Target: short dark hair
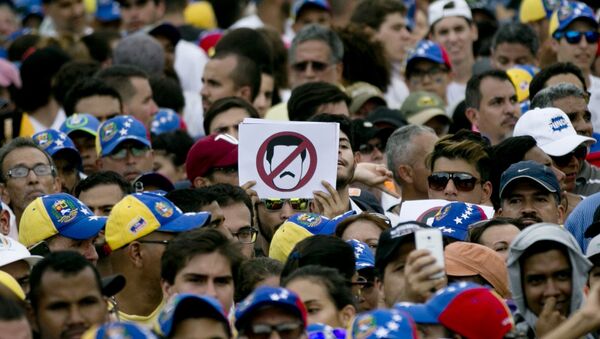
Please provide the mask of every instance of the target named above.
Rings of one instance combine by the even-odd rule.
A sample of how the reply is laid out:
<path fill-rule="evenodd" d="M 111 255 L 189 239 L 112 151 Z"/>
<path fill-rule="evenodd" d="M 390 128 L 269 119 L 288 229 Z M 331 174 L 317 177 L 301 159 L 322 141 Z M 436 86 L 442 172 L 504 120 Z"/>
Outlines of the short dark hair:
<path fill-rule="evenodd" d="M 79 82 L 93 77 L 96 72 L 100 69 L 100 64 L 94 61 L 74 60 L 64 64 L 55 75 L 52 88 L 54 98 L 56 99 L 59 104 L 63 104 L 69 91 Z"/>
<path fill-rule="evenodd" d="M 183 113 L 185 105 L 185 99 L 182 87 L 178 81 L 170 77 L 162 75 L 151 76 L 149 80 L 153 95 L 153 99 L 158 107 L 171 109 L 178 113 Z"/>
<path fill-rule="evenodd" d="M 514 225 L 518 228 L 522 230 L 524 227 L 524 225 L 516 219 L 512 218 L 502 217 L 494 217 L 494 218 L 486 220 L 480 224 L 481 223 L 477 223 L 470 227 L 469 226 L 469 231 L 468 242 L 474 243 L 481 244 L 481 237 L 486 230 L 492 227 L 501 225 L 510 224 Z"/>
<path fill-rule="evenodd" d="M 205 114 L 203 123 L 205 135 L 210 135 L 210 125 L 215 118 L 220 114 L 233 108 L 239 108 L 245 110 L 251 118 L 260 118 L 258 111 L 249 103 L 245 100 L 241 98 L 237 97 L 226 97 L 216 100 L 211 106 Z"/>
<path fill-rule="evenodd" d="M 505 24 L 499 27 L 492 39 L 492 43 L 491 47 L 492 51 L 496 49 L 498 45 L 504 43 L 519 44 L 526 47 L 534 57 L 536 57 L 540 44 L 539 38 L 530 26 L 517 22 Z"/>
<path fill-rule="evenodd" d="M 349 138 L 350 145 L 354 145 L 354 136 L 351 121 L 347 116 L 330 114 L 326 113 L 322 113 L 314 116 L 309 119 L 309 121 L 316 122 L 331 122 L 339 124 L 340 131 L 344 133 Z"/>
<path fill-rule="evenodd" d="M 88 112 L 75 112 L 75 108 L 82 99 L 94 96 L 107 96 L 118 100 L 122 111 L 122 101 L 121 97 L 115 88 L 112 87 L 102 80 L 97 78 L 88 78 L 77 82 L 67 93 L 64 99 L 63 107 L 67 116 L 71 116 L 75 113 L 90 113 Z"/>
<path fill-rule="evenodd" d="M 492 78 L 501 81 L 506 81 L 514 86 L 512 82 L 506 72 L 501 70 L 489 70 L 476 75 L 475 75 L 468 80 L 467 84 L 465 98 L 465 103 L 467 108 L 472 108 L 479 109 L 481 102 L 482 97 L 481 92 L 481 83 L 484 79 L 488 78 Z"/>
<path fill-rule="evenodd" d="M 220 206 L 228 206 L 235 203 L 243 203 L 249 210 L 251 217 L 251 221 L 254 220 L 254 211 L 252 201 L 250 197 L 242 188 L 238 186 L 234 186 L 230 184 L 222 183 L 207 186 L 207 191 L 212 193 L 215 199 Z"/>
<path fill-rule="evenodd" d="M 94 265 L 77 252 L 71 251 L 57 251 L 49 254 L 34 266 L 30 275 L 30 286 L 29 299 L 34 310 L 36 310 L 39 303 L 41 292 L 43 274 L 48 270 L 61 273 L 65 276 L 70 276 L 78 274 L 88 268 L 92 269 L 96 282 L 96 286 L 101 294 L 102 288 L 101 279 L 99 274 Z"/>
<path fill-rule="evenodd" d="M 165 197 L 171 201 L 185 213 L 190 212 L 199 212 L 203 206 L 205 206 L 211 203 L 216 200 L 215 196 L 212 192 L 208 192 L 207 187 L 203 187 L 201 188 L 189 188 L 177 189 L 167 193 Z"/>
<path fill-rule="evenodd" d="M 266 37 L 254 29 L 248 28 L 238 28 L 229 31 L 220 39 L 215 47 L 215 51 L 217 54 L 227 52 L 242 55 L 254 61 L 262 73 L 273 75 L 273 54 L 271 46 Z"/>
<path fill-rule="evenodd" d="M 97 62 L 104 63 L 112 58 L 112 50 L 111 43 L 120 39 L 121 38 L 120 34 L 116 31 L 108 30 L 102 31 L 96 31 L 91 34 L 82 37 L 81 40 L 85 45 L 89 53 L 91 58 Z"/>
<path fill-rule="evenodd" d="M 371 0 L 360 2 L 355 8 L 350 20 L 353 23 L 366 26 L 378 31 L 381 25 L 389 14 L 400 13 L 404 15 L 406 12 L 406 8 L 401 1 L 393 0 Z"/>
<path fill-rule="evenodd" d="M 0 148 L 0 182 L 5 184 L 6 180 L 5 173 L 2 172 L 3 163 L 8 154 L 16 150 L 23 148 L 34 148 L 42 152 L 48 161 L 48 163 L 55 168 L 54 162 L 51 156 L 47 153 L 37 144 L 30 138 L 22 137 L 17 137 L 6 144 Z M 51 174 L 55 177 L 58 175 L 55 169 Z"/>
<path fill-rule="evenodd" d="M 546 87 L 546 82 L 551 78 L 557 75 L 562 74 L 571 74 L 575 76 L 580 80 L 583 85 L 584 92 L 588 91 L 587 87 L 583 73 L 580 68 L 573 64 L 569 62 L 558 62 L 544 68 L 537 73 L 533 78 L 530 83 L 529 88 L 529 98 L 534 98 L 537 94 L 539 92 Z"/>
<path fill-rule="evenodd" d="M 310 82 L 299 86 L 293 89 L 289 100 L 287 104 L 288 114 L 290 121 L 306 121 L 310 119 L 321 105 L 330 103 L 345 102 L 348 106 L 350 103 L 350 99 L 347 94 L 342 91 L 338 86 L 328 83 L 320 81 L 321 82 Z"/>
<path fill-rule="evenodd" d="M 229 75 L 237 88 L 246 86 L 250 87 L 251 93 L 251 101 L 253 102 L 260 92 L 261 78 L 261 72 L 256 62 L 242 54 L 230 52 L 223 52 L 215 54 L 212 58 L 220 60 L 230 57 L 234 57 L 236 60 L 236 65 Z"/>
<path fill-rule="evenodd" d="M 136 90 L 131 82 L 131 78 L 137 77 L 138 78 L 149 79 L 149 75 L 140 68 L 130 65 L 114 65 L 100 71 L 96 74 L 97 78 L 104 80 L 106 84 L 114 88 L 119 94 L 123 102 L 128 102 L 136 94 Z"/>
<path fill-rule="evenodd" d="M 170 242 L 166 247 L 161 259 L 161 278 L 170 284 L 173 284 L 176 276 L 189 262 L 195 256 L 216 252 L 224 256 L 228 260 L 231 267 L 234 282 L 238 282 L 238 274 L 239 268 L 244 259 L 237 244 L 231 241 L 219 231 L 215 229 L 204 229 L 195 230 L 181 233 Z"/>
<path fill-rule="evenodd" d="M 188 133 L 182 130 L 173 131 L 152 136 L 152 147 L 155 153 L 158 151 L 164 151 L 171 159 L 171 160 L 175 166 L 180 166 L 185 164 L 188 151 L 194 143 L 194 140 L 190 137 Z"/>
<path fill-rule="evenodd" d="M 245 299 L 256 288 L 258 283 L 271 276 L 275 276 L 279 277 L 283 268 L 283 264 L 279 261 L 268 257 L 258 257 L 247 260 L 241 264 L 239 271 L 239 280 L 236 284 L 235 289 L 235 302 L 239 302 Z"/>
<path fill-rule="evenodd" d="M 91 174 L 77 184 L 73 190 L 73 194 L 75 197 L 79 197 L 81 193 L 97 186 L 108 185 L 117 185 L 123 193 L 123 196 L 133 193 L 133 190 L 130 183 L 123 177 L 119 174 L 115 172 L 111 171 L 100 171 Z"/>
<path fill-rule="evenodd" d="M 11 321 L 18 320 L 26 318 L 26 313 L 22 306 L 15 300 L 9 299 L 0 295 L 0 321 Z"/>

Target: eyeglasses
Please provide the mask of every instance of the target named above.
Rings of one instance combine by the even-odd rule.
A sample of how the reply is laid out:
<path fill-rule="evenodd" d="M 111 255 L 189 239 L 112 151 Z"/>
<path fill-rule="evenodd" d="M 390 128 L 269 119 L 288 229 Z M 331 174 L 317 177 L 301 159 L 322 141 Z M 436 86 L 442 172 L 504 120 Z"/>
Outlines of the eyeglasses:
<path fill-rule="evenodd" d="M 382 143 L 378 143 L 374 145 L 372 144 L 364 144 L 359 146 L 359 152 L 366 155 L 369 154 L 373 153 L 375 149 L 379 150 L 382 153 L 386 152 L 385 151 L 385 145 L 381 144 Z"/>
<path fill-rule="evenodd" d="M 452 180 L 455 186 L 459 191 L 468 192 L 473 190 L 476 183 L 480 180 L 467 173 L 459 172 L 436 172 L 428 177 L 428 182 L 429 188 L 435 191 L 443 191 L 446 187 L 449 181 Z"/>
<path fill-rule="evenodd" d="M 297 72 L 304 72 L 307 70 L 309 63 L 311 66 L 313 71 L 316 72 L 322 72 L 326 70 L 330 65 L 330 64 L 318 61 L 302 61 L 304 62 L 299 62 L 292 65 L 292 69 Z"/>
<path fill-rule="evenodd" d="M 573 156 L 578 159 L 583 159 L 586 157 L 587 153 L 587 147 L 583 145 L 580 145 L 573 151 L 565 155 L 556 157 L 551 157 L 556 165 L 556 166 L 560 167 L 564 167 L 568 166 Z"/>
<path fill-rule="evenodd" d="M 564 32 L 557 32 L 553 35 L 555 39 L 559 40 L 564 37 L 569 44 L 579 44 L 584 35 L 586 40 L 588 44 L 594 44 L 598 42 L 600 35 L 597 31 L 587 31 L 583 32 L 579 31 L 566 31 Z"/>
<path fill-rule="evenodd" d="M 409 80 L 412 84 L 417 85 L 421 84 L 427 76 L 435 82 L 439 83 L 443 81 L 443 77 L 448 71 L 447 69 L 439 67 L 433 67 L 429 69 L 420 69 L 412 70 L 409 74 Z"/>
<path fill-rule="evenodd" d="M 230 233 L 236 238 L 237 238 L 240 243 L 245 244 L 250 244 L 255 242 L 257 237 L 258 231 L 258 230 L 250 226 L 240 228 L 237 233 Z"/>
<path fill-rule="evenodd" d="M 28 176 L 30 171 L 32 171 L 38 176 L 43 176 L 54 175 L 55 171 L 55 167 L 51 165 L 45 164 L 39 164 L 31 168 L 24 166 L 18 166 L 13 168 L 8 171 L 7 176 L 12 179 L 23 178 Z"/>
<path fill-rule="evenodd" d="M 149 150 L 149 148 L 144 146 L 141 147 L 137 146 L 134 146 L 130 147 L 126 147 L 119 149 L 113 153 L 109 154 L 109 157 L 114 160 L 121 160 L 126 158 L 129 151 L 134 157 L 140 157 L 145 155 Z"/>
<path fill-rule="evenodd" d="M 278 325 L 259 324 L 251 325 L 248 331 L 245 331 L 244 335 L 251 339 L 263 339 L 269 338 L 272 332 L 277 332 L 282 339 L 294 339 L 300 337 L 303 331 L 301 322 L 285 322 L 287 323 L 276 324 Z"/>
<path fill-rule="evenodd" d="M 138 242 L 140 243 L 155 244 L 167 245 L 171 242 L 168 240 L 139 240 Z"/>
<path fill-rule="evenodd" d="M 267 210 L 272 211 L 277 211 L 282 209 L 286 202 L 289 203 L 290 207 L 297 211 L 304 211 L 308 209 L 310 201 L 310 199 L 302 198 L 292 198 L 288 199 L 261 199 L 261 201 Z"/>

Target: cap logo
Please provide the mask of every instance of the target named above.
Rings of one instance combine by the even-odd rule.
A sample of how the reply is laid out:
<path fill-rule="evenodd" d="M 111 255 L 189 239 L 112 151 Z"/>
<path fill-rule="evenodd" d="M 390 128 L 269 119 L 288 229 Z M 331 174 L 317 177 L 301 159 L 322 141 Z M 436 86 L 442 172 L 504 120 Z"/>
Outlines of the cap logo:
<path fill-rule="evenodd" d="M 563 21 L 567 19 L 572 15 L 573 11 L 571 7 L 567 4 L 563 6 L 558 10 L 558 17 L 559 21 Z"/>
<path fill-rule="evenodd" d="M 0 237 L 0 248 L 4 248 L 9 249 L 11 246 L 11 242 L 8 240 L 9 238 L 5 236 L 4 237 Z"/>
<path fill-rule="evenodd" d="M 360 336 L 356 336 L 362 338 L 366 338 L 370 336 L 377 328 L 377 326 L 376 319 L 372 316 L 374 315 L 369 314 L 361 319 L 359 319 L 357 323 L 358 331 L 360 332 Z"/>
<path fill-rule="evenodd" d="M 67 223 L 73 220 L 77 216 L 78 212 L 78 208 L 72 201 L 61 199 L 54 202 L 52 206 L 52 213 L 55 219 L 60 223 Z"/>
<path fill-rule="evenodd" d="M 138 217 L 131 222 L 129 227 L 128 227 L 131 233 L 136 234 L 147 225 L 147 222 L 142 217 Z"/>
<path fill-rule="evenodd" d="M 307 227 L 314 227 L 321 223 L 321 218 L 320 216 L 316 214 L 312 214 L 304 213 L 297 217 L 297 220 L 300 225 Z"/>
<path fill-rule="evenodd" d="M 45 149 L 49 147 L 51 145 L 52 141 L 52 136 L 48 133 L 43 133 L 39 134 L 35 137 L 36 141 L 36 142 L 41 148 Z"/>
<path fill-rule="evenodd" d="M 429 96 L 423 96 L 417 100 L 417 106 L 419 107 L 432 106 L 436 104 L 434 98 Z"/>
<path fill-rule="evenodd" d="M 393 239 L 409 234 L 415 231 L 420 228 L 418 226 L 409 224 L 410 225 L 405 225 L 393 228 L 390 232 L 390 237 Z"/>
<path fill-rule="evenodd" d="M 173 208 L 167 204 L 163 202 L 157 202 L 154 207 L 155 211 L 164 218 L 168 218 L 172 216 L 174 212 Z"/>
<path fill-rule="evenodd" d="M 568 128 L 568 124 L 566 120 L 565 120 L 563 116 L 556 116 L 551 119 L 550 127 L 552 128 L 552 131 L 556 132 L 560 132 L 561 130 L 566 129 Z"/>
<path fill-rule="evenodd" d="M 214 141 L 223 140 L 231 144 L 238 145 L 238 140 L 234 137 L 228 134 L 220 134 L 216 136 L 214 140 L 216 140 Z"/>
<path fill-rule="evenodd" d="M 70 117 L 72 118 L 67 119 L 66 126 L 71 129 L 73 129 L 85 126 L 88 122 L 88 118 L 84 115 L 77 114 Z"/>
<path fill-rule="evenodd" d="M 108 142 L 109 141 L 115 136 L 117 131 L 117 127 L 115 122 L 110 122 L 102 127 L 101 134 L 101 138 L 104 142 Z"/>
<path fill-rule="evenodd" d="M 447 205 L 442 208 L 436 214 L 434 218 L 436 221 L 440 221 L 442 219 L 447 216 L 451 208 L 451 205 Z"/>

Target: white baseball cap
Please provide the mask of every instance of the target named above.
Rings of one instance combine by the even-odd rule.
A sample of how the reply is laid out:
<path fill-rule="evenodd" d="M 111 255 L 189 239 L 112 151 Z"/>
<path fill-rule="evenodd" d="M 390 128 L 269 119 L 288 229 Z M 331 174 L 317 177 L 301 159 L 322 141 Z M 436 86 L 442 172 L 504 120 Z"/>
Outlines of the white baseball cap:
<path fill-rule="evenodd" d="M 465 0 L 439 0 L 430 4 L 428 8 L 428 24 L 430 28 L 438 21 L 446 17 L 452 17 L 454 16 L 463 17 L 469 20 L 472 20 L 472 14 L 471 10 L 469 6 Z"/>
<path fill-rule="evenodd" d="M 13 239 L 6 236 L 0 234 L 0 267 L 22 260 L 26 261 L 29 265 L 31 267 L 43 258 L 42 256 L 32 255 L 30 253 L 24 245 Z"/>
<path fill-rule="evenodd" d="M 520 117 L 515 126 L 513 136 L 521 136 L 528 135 L 534 138 L 541 149 L 550 156 L 562 156 L 571 152 L 581 144 L 585 142 L 595 142 L 595 139 L 589 137 L 578 135 L 568 117 L 561 109 L 551 107 L 545 108 L 538 108 L 528 111 Z"/>

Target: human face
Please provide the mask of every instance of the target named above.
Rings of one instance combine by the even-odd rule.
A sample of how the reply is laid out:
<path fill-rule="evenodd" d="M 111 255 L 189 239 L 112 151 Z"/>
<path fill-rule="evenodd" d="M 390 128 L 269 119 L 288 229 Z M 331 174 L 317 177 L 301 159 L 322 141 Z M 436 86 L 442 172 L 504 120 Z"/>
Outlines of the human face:
<path fill-rule="evenodd" d="M 339 82 L 341 74 L 341 64 L 332 64 L 332 52 L 330 48 L 325 42 L 318 40 L 311 40 L 300 43 L 297 47 L 294 55 L 291 61 L 290 80 L 292 89 L 306 83 L 313 82 L 322 81 L 334 84 Z M 315 63 L 325 66 L 323 70 L 315 66 Z"/>
<path fill-rule="evenodd" d="M 245 109 L 237 107 L 234 107 L 220 113 L 214 117 L 210 124 L 209 129 L 209 134 L 228 134 L 238 139 L 239 137 L 239 124 L 246 118 L 250 117 L 249 113 Z"/>
<path fill-rule="evenodd" d="M 89 239 L 83 240 L 79 240 L 71 239 L 60 235 L 56 235 L 51 238 L 47 240 L 48 246 L 51 252 L 62 251 L 68 250 L 78 252 L 83 256 L 95 266 L 98 260 L 98 254 L 94 246 L 94 242 L 97 236 L 97 235 Z"/>
<path fill-rule="evenodd" d="M 331 15 L 328 11 L 318 8 L 312 7 L 301 9 L 296 18 L 292 27 L 296 33 L 306 26 L 312 24 L 316 24 L 327 28 L 331 27 Z"/>
<path fill-rule="evenodd" d="M 233 302 L 234 285 L 231 264 L 227 258 L 218 252 L 214 252 L 206 254 L 200 254 L 193 257 L 189 260 L 185 267 L 176 274 L 173 285 L 163 281 L 163 287 L 166 293 L 170 296 L 176 293 L 192 293 L 202 295 L 207 295 L 217 299 L 221 304 L 225 310 L 230 310 Z"/>
<path fill-rule="evenodd" d="M 300 212 L 307 212 L 310 205 L 311 204 L 307 204 L 307 208 L 303 210 L 297 210 L 293 209 L 290 203 L 287 200 L 283 205 L 281 209 L 277 210 L 268 210 L 262 201 L 257 204 L 257 210 L 259 226 L 261 234 L 268 242 L 270 242 L 276 230 L 280 225 L 294 214 Z"/>
<path fill-rule="evenodd" d="M 94 215 L 101 216 L 108 216 L 112 210 L 113 206 L 125 197 L 125 194 L 117 184 L 101 184 L 103 185 L 98 185 L 81 192 L 78 198 L 93 211 Z"/>
<path fill-rule="evenodd" d="M 80 99 L 76 104 L 74 108 L 75 113 L 88 113 L 94 116 L 102 122 L 112 118 L 123 113 L 120 101 L 118 99 L 111 96 L 94 95 Z"/>
<path fill-rule="evenodd" d="M 60 178 L 64 191 L 71 193 L 76 184 L 80 181 L 79 175 L 79 171 L 76 167 L 74 160 L 70 157 L 60 156 L 54 156 L 54 161 L 56 168 L 59 179 Z"/>
<path fill-rule="evenodd" d="M 565 177 L 566 179 L 565 173 L 561 171 L 561 170 L 554 166 L 552 159 L 541 149 L 537 146 L 535 146 L 526 152 L 522 160 L 524 161 L 529 160 L 534 161 L 550 168 L 553 172 L 557 178 L 557 179 L 561 185 L 561 189 L 565 191 Z"/>
<path fill-rule="evenodd" d="M 536 65 L 537 61 L 536 57 L 531 52 L 527 46 L 519 43 L 514 43 L 504 42 L 497 45 L 496 49 L 492 50 L 491 57 L 491 63 L 493 68 L 505 71 L 517 65 Z"/>
<path fill-rule="evenodd" d="M 348 324 L 343 322 L 342 318 L 333 300 L 327 290 L 325 286 L 314 279 L 306 278 L 297 278 L 287 283 L 285 287 L 297 294 L 305 305 L 307 312 L 307 320 L 308 324 L 321 323 L 337 328 L 345 328 Z"/>
<path fill-rule="evenodd" d="M 38 305 L 34 310 L 35 316 L 35 323 L 41 339 L 60 338 L 78 338 L 90 327 L 101 324 L 108 320 L 107 305 L 102 296 L 92 268 L 87 267 L 79 273 L 65 275 L 61 272 L 48 270 L 42 275 Z"/>
<path fill-rule="evenodd" d="M 404 60 L 407 50 L 412 47 L 412 38 L 411 33 L 407 27 L 406 18 L 402 13 L 397 12 L 386 15 L 383 21 L 374 36 L 374 38 L 383 44 L 384 49 L 387 59 L 391 62 L 400 62 Z"/>
<path fill-rule="evenodd" d="M 557 58 L 559 62 L 571 62 L 577 66 L 586 74 L 590 73 L 592 64 L 595 60 L 597 45 L 596 43 L 588 43 L 584 36 L 579 43 L 571 44 L 564 37 L 557 41 L 556 39 L 552 39 L 552 46 L 557 54 Z M 577 20 L 567 26 L 566 31 L 577 31 L 582 32 L 591 31 L 595 31 L 598 29 L 585 21 Z"/>
<path fill-rule="evenodd" d="M 474 189 L 470 191 L 462 191 L 458 190 L 453 180 L 449 180 L 444 190 L 438 191 L 428 188 L 428 193 L 429 199 L 444 199 L 450 201 L 459 201 L 469 203 L 480 204 L 485 202 L 489 199 L 490 193 L 490 183 L 488 182 L 482 183 L 480 175 L 474 166 L 462 159 L 452 159 L 441 157 L 436 160 L 433 167 L 432 174 L 440 172 L 459 173 L 466 173 L 472 176 L 478 180 L 475 185 Z"/>
<path fill-rule="evenodd" d="M 261 84 L 259 92 L 253 103 L 253 105 L 258 112 L 260 117 L 263 118 L 268 110 L 272 107 L 272 100 L 274 89 L 274 77 L 265 73 L 261 73 Z"/>
<path fill-rule="evenodd" d="M 488 76 L 481 81 L 479 91 L 481 95 L 480 107 L 477 109 L 472 109 L 472 118 L 469 119 L 479 130 L 484 135 L 489 138 L 492 145 L 496 145 L 512 135 L 516 122 L 520 116 L 520 107 L 517 101 L 515 89 L 510 81 L 496 79 Z"/>
<path fill-rule="evenodd" d="M 573 96 L 569 96 L 553 101 L 553 106 L 560 109 L 566 113 L 578 134 L 581 135 L 590 137 L 592 136 L 593 128 L 591 121 L 591 113 L 588 108 L 587 101 L 583 98 Z"/>
<path fill-rule="evenodd" d="M 214 228 L 219 231 L 229 239 L 232 241 L 233 237 L 229 229 L 224 226 L 224 214 L 220 206 L 217 201 L 212 201 L 210 204 L 202 206 L 199 211 L 203 211 L 211 213 L 211 222 L 214 222 L 215 226 Z"/>
<path fill-rule="evenodd" d="M 300 182 L 305 172 L 304 165 L 305 160 L 300 156 L 296 156 L 282 171 L 273 178 L 273 184 L 280 189 L 290 190 L 296 187 Z M 273 148 L 273 155 L 269 162 L 270 168 L 270 172 L 272 172 L 280 166 L 298 147 L 297 145 L 275 145 Z"/>
<path fill-rule="evenodd" d="M 163 150 L 154 150 L 154 158 L 153 171 L 158 173 L 166 177 L 173 183 L 180 181 L 185 179 L 185 165 L 177 166 L 175 164 L 172 155 L 168 154 Z"/>
<path fill-rule="evenodd" d="M 148 130 L 150 129 L 153 117 L 159 109 L 153 99 L 153 93 L 148 80 L 144 78 L 136 77 L 132 77 L 130 81 L 135 90 L 135 94 L 125 102 L 125 113 L 131 115 L 143 123 Z"/>
<path fill-rule="evenodd" d="M 505 193 L 501 200 L 501 208 L 498 215 L 517 219 L 527 226 L 541 222 L 547 222 L 561 224 L 563 220 L 564 212 L 563 206 L 558 203 L 555 193 L 551 193 L 539 185 L 529 180 L 519 180 L 505 188 Z"/>
<path fill-rule="evenodd" d="M 300 327 L 292 333 L 288 333 L 287 337 L 303 339 L 308 337 L 307 336 L 301 324 L 301 319 L 300 319 L 288 311 L 278 307 L 271 307 L 263 308 L 253 314 L 249 324 L 246 328 L 241 331 L 240 338 L 254 338 L 251 332 L 250 334 L 252 326 L 261 325 L 276 326 L 286 324 L 300 324 Z M 273 332 L 267 337 L 272 338 L 281 338 L 280 334 L 276 332 Z"/>
<path fill-rule="evenodd" d="M 562 316 L 569 316 L 572 290 L 572 269 L 570 263 L 569 258 L 559 250 L 551 249 L 550 251 L 535 254 L 524 260 L 522 270 L 522 281 L 524 294 L 527 307 L 538 317 L 547 301 L 551 297 L 556 299 L 556 303 L 555 310 L 559 311 Z"/>
<path fill-rule="evenodd" d="M 473 59 L 473 49 L 472 45 L 478 36 L 476 26 L 471 24 L 463 17 L 447 17 L 438 21 L 432 28 L 432 40 L 442 45 L 446 50 L 453 65 L 463 63 L 465 61 Z"/>
<path fill-rule="evenodd" d="M 86 24 L 85 9 L 83 0 L 56 0 L 44 5 L 44 12 L 51 17 L 56 29 L 59 34 L 73 34 L 77 35 L 82 34 Z"/>
<path fill-rule="evenodd" d="M 23 147 L 15 150 L 7 154 L 2 165 L 2 170 L 3 174 L 6 179 L 5 187 L 10 199 L 11 206 L 18 211 L 23 211 L 27 205 L 38 197 L 45 195 L 59 192 L 60 185 L 56 177 L 52 175 L 42 176 L 37 176 L 32 169 L 25 178 L 8 178 L 8 171 L 16 167 L 23 166 L 31 169 L 40 164 L 50 165 L 49 160 L 43 152 L 35 148 L 27 147 Z"/>
<path fill-rule="evenodd" d="M 231 75 L 235 70 L 237 66 L 237 60 L 235 56 L 228 56 L 221 59 L 213 59 L 209 60 L 205 67 L 202 80 L 203 86 L 201 91 L 202 101 L 204 112 L 208 111 L 213 103 L 219 99 L 232 96 L 237 97 L 243 97 L 240 92 Z"/>
<path fill-rule="evenodd" d="M 314 115 L 317 115 L 323 113 L 327 113 L 337 115 L 343 115 L 348 117 L 350 116 L 349 109 L 345 101 L 342 101 L 338 102 L 326 103 L 317 107 L 315 111 Z"/>
<path fill-rule="evenodd" d="M 0 35 L 5 37 L 11 34 L 17 30 L 19 26 L 17 19 L 13 11 L 9 7 L 8 5 L 0 6 Z"/>
<path fill-rule="evenodd" d="M 224 225 L 232 234 L 236 234 L 243 228 L 252 227 L 252 222 L 250 210 L 248 208 L 243 202 L 237 202 L 232 204 L 221 207 L 225 220 L 224 221 Z M 250 258 L 254 257 L 254 243 L 243 243 L 241 246 L 241 250 L 245 257 Z M 234 240 L 240 240 L 234 237 Z"/>
<path fill-rule="evenodd" d="M 391 308 L 396 302 L 405 301 L 407 300 L 402 300 L 405 288 L 405 279 L 406 279 L 404 271 L 408 254 L 416 248 L 413 243 L 408 242 L 400 245 L 393 259 L 385 266 L 383 280 L 380 286 L 381 292 L 383 293 L 385 305 Z"/>
<path fill-rule="evenodd" d="M 554 157 L 553 160 L 554 166 L 564 174 L 564 190 L 572 193 L 575 189 L 576 183 L 576 179 L 585 158 L 584 154 L 579 151 L 582 147 L 586 147 L 585 145 L 581 145 L 566 156 L 570 156 L 569 162 L 564 162 L 558 160 L 559 157 Z"/>
<path fill-rule="evenodd" d="M 384 165 L 385 161 L 384 157 L 385 147 L 380 138 L 373 138 L 366 143 L 360 146 L 358 152 L 359 155 L 358 162 L 365 162 L 379 164 Z"/>
<path fill-rule="evenodd" d="M 357 160 L 353 152 L 348 136 L 344 132 L 340 131 L 339 134 L 338 163 L 337 161 L 337 173 L 336 188 L 339 189 L 346 187 L 350 182 L 353 178 Z"/>
<path fill-rule="evenodd" d="M 99 168 L 105 171 L 113 171 L 121 175 L 130 182 L 131 182 L 140 175 L 144 173 L 149 172 L 153 169 L 153 152 L 144 145 L 134 141 L 124 141 L 109 155 L 98 159 Z M 111 155 L 118 153 L 126 148 L 126 156 L 122 159 L 114 159 Z M 137 156 L 132 153 L 132 148 L 135 148 L 146 149 L 142 154 Z"/>
<path fill-rule="evenodd" d="M 97 155 L 95 144 L 95 137 L 87 132 L 80 131 L 76 131 L 69 134 L 69 136 L 72 140 L 80 154 L 82 159 L 84 173 L 88 175 L 93 173 L 97 171 L 98 169 L 96 165 Z"/>
<path fill-rule="evenodd" d="M 161 0 L 157 5 L 154 0 L 128 0 L 121 2 L 120 10 L 124 29 L 128 32 L 134 32 L 154 23 L 164 14 L 164 4 Z"/>
<path fill-rule="evenodd" d="M 30 267 L 28 263 L 23 260 L 18 260 L 20 261 L 13 262 L 4 266 L 0 267 L 0 271 L 6 272 L 14 278 L 19 284 L 23 290 L 27 294 L 29 291 L 29 285 Z"/>
<path fill-rule="evenodd" d="M 497 225 L 487 228 L 481 235 L 479 240 L 480 244 L 492 249 L 502 256 L 505 261 L 508 257 L 508 249 L 513 240 L 518 234 L 521 231 L 517 227 L 511 224 L 505 224 L 501 225 Z"/>
<path fill-rule="evenodd" d="M 147 293 L 160 293 L 159 289 L 161 276 L 160 272 L 161 268 L 159 264 L 166 247 L 165 241 L 170 241 L 175 237 L 176 233 L 171 233 L 156 231 L 145 236 L 138 240 L 139 245 L 144 268 L 143 273 L 143 277 L 153 288 Z M 145 242 L 143 241 L 153 241 L 151 242 Z M 153 290 L 155 286 L 157 290 Z"/>
<path fill-rule="evenodd" d="M 230 337 L 227 332 L 225 325 L 221 322 L 215 319 L 209 318 L 188 318 L 176 324 L 178 325 L 173 328 L 173 333 L 171 338 L 176 339 L 229 339 Z"/>
<path fill-rule="evenodd" d="M 450 72 L 445 65 L 438 64 L 427 60 L 418 60 L 411 63 L 411 69 L 410 76 L 407 80 L 407 85 L 411 92 L 422 91 L 432 92 L 436 94 L 445 101 L 447 96 L 446 91 L 447 87 L 451 80 Z"/>
<path fill-rule="evenodd" d="M 344 231 L 342 235 L 342 240 L 347 241 L 353 239 L 358 240 L 367 244 L 372 249 L 373 253 L 375 253 L 382 230 L 378 227 L 371 221 L 362 219 L 351 223 Z"/>
<path fill-rule="evenodd" d="M 32 339 L 32 334 L 31 329 L 29 323 L 25 317 L 19 319 L 13 320 L 0 320 L 0 339 Z"/>

